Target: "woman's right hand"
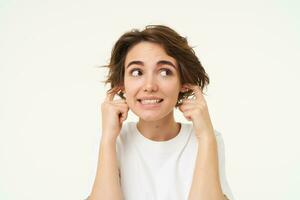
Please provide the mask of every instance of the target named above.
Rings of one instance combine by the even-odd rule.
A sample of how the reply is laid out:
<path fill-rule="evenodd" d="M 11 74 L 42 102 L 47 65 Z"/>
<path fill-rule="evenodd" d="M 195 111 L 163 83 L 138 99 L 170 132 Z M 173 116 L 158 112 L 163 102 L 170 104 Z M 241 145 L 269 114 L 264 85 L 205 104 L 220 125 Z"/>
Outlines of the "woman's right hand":
<path fill-rule="evenodd" d="M 101 105 L 102 119 L 102 139 L 100 140 L 107 140 L 111 141 L 111 140 L 115 141 L 117 137 L 120 133 L 121 127 L 122 129 L 122 124 L 127 118 L 129 108 L 126 102 L 126 100 L 122 99 L 117 100 L 113 100 L 115 95 L 120 91 L 120 87 L 117 87 L 112 89 L 112 90 L 108 92 L 104 101 Z"/>

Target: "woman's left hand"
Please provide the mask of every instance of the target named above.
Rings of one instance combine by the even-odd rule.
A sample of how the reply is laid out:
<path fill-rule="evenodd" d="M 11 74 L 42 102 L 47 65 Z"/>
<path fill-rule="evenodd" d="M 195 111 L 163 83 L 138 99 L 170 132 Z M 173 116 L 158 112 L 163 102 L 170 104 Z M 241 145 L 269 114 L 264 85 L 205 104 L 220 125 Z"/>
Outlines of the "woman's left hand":
<path fill-rule="evenodd" d="M 198 138 L 206 136 L 212 136 L 212 133 L 214 133 L 213 125 L 212 125 L 207 105 L 206 101 L 199 86 L 195 85 L 185 84 L 184 87 L 193 91 L 195 98 L 193 99 L 184 99 L 182 103 L 179 107 L 179 110 L 184 113 L 183 114 L 186 119 L 193 122 L 193 124 L 197 138 Z"/>

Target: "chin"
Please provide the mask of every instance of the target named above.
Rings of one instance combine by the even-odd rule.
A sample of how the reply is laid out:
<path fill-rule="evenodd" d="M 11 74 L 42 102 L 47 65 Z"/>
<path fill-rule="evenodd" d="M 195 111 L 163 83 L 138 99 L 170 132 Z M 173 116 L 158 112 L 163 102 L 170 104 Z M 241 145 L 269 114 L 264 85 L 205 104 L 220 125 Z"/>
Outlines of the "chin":
<path fill-rule="evenodd" d="M 137 116 L 144 121 L 153 122 L 151 121 L 156 121 L 160 120 L 164 118 L 172 113 L 173 109 L 169 110 L 171 111 L 166 112 L 162 112 L 162 110 L 158 110 L 152 111 L 150 110 L 146 111 L 140 110 L 136 110 L 132 109 L 132 112 Z"/>
<path fill-rule="evenodd" d="M 138 116 L 141 120 L 149 122 L 157 121 L 163 118 L 164 117 L 159 116 L 161 117 L 157 116 L 152 116 L 154 115 L 150 116 L 151 115 L 145 116 L 146 115 L 142 115 Z"/>

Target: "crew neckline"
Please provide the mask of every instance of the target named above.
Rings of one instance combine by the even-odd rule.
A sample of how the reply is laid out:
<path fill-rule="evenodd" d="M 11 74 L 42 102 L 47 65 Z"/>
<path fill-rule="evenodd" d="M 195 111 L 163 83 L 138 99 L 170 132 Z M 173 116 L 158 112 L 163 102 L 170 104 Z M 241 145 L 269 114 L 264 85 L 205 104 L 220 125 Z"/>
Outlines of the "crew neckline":
<path fill-rule="evenodd" d="M 152 152 L 150 153 L 156 153 L 154 152 L 161 153 L 167 153 L 172 152 L 179 148 L 184 144 L 191 132 L 189 130 L 188 124 L 178 122 L 180 125 L 180 129 L 178 134 L 174 137 L 168 140 L 164 141 L 158 141 L 152 140 L 142 135 L 140 131 L 138 130 L 137 126 L 137 122 L 132 122 L 128 124 L 129 126 L 130 132 L 136 143 L 139 147 L 146 151 L 148 150 Z"/>

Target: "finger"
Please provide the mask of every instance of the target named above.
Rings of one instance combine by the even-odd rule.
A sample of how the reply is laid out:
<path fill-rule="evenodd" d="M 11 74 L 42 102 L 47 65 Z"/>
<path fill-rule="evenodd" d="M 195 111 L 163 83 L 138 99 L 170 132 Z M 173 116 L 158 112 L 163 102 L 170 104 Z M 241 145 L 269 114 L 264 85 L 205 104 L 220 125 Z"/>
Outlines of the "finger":
<path fill-rule="evenodd" d="M 179 111 L 185 112 L 191 110 L 199 109 L 198 108 L 196 104 L 187 104 L 189 105 L 184 105 L 179 108 L 181 110 Z"/>
<path fill-rule="evenodd" d="M 187 111 L 183 112 L 184 117 L 189 121 L 193 120 L 192 119 L 191 115 L 192 113 L 191 114 L 192 110 Z"/>
<path fill-rule="evenodd" d="M 193 87 L 191 88 L 194 92 L 196 99 L 200 99 L 199 100 L 203 99 L 203 95 L 201 90 L 199 86 L 198 85 L 194 85 L 190 87 Z"/>
<path fill-rule="evenodd" d="M 202 100 L 204 98 L 203 95 L 202 91 L 200 87 L 200 86 L 197 85 L 187 84 L 187 87 L 192 90 L 196 98 L 197 99 Z"/>
<path fill-rule="evenodd" d="M 194 99 L 182 99 L 181 104 L 177 107 L 181 108 L 179 107 L 185 107 L 187 105 L 191 104 L 192 105 L 196 105 L 198 102 Z"/>
<path fill-rule="evenodd" d="M 121 99 L 116 99 L 118 100 L 114 100 L 111 102 L 118 104 L 127 104 L 126 101 L 127 100 Z"/>
<path fill-rule="evenodd" d="M 201 106 L 207 106 L 207 104 L 205 99 L 204 97 L 201 99 L 186 99 L 182 100 L 182 104 L 180 105 L 188 105 L 190 104 L 196 106 L 200 105 Z"/>
<path fill-rule="evenodd" d="M 120 89 L 119 87 L 115 87 L 113 88 L 109 91 L 108 91 L 106 96 L 105 101 L 113 101 L 114 97 Z"/>
<path fill-rule="evenodd" d="M 195 104 L 196 103 L 195 99 L 183 99 L 182 101 L 182 105 L 191 104 Z"/>
<path fill-rule="evenodd" d="M 106 101 L 112 101 L 113 99 L 115 94 L 111 91 L 108 91 L 106 94 L 105 102 Z"/>
<path fill-rule="evenodd" d="M 123 112 L 121 115 L 120 121 L 121 123 L 125 121 L 127 119 L 128 113 L 129 112 Z"/>
<path fill-rule="evenodd" d="M 129 108 L 127 104 L 113 104 L 113 105 L 117 110 L 122 111 L 127 110 L 125 111 L 129 110 Z"/>
<path fill-rule="evenodd" d="M 124 122 L 122 121 L 126 120 L 128 113 L 128 108 L 124 107 L 120 107 L 119 110 L 118 114 L 120 119 L 120 122 Z"/>

